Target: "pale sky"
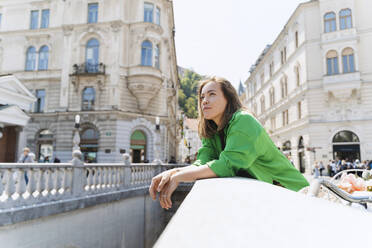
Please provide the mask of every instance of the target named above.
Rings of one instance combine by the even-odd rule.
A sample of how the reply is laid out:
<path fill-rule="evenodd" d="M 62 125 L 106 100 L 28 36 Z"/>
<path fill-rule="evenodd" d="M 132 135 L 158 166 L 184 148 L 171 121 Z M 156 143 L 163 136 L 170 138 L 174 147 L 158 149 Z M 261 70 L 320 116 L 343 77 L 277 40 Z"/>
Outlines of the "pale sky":
<path fill-rule="evenodd" d="M 177 61 L 179 66 L 193 69 L 196 72 L 203 75 L 212 75 L 221 76 L 226 78 L 233 83 L 236 88 L 239 84 L 240 79 L 243 83 L 248 78 L 250 66 L 254 63 L 267 44 L 272 44 L 281 31 L 295 9 L 302 2 L 306 2 L 306 0 L 190 0 L 173 0 L 175 16 Z"/>

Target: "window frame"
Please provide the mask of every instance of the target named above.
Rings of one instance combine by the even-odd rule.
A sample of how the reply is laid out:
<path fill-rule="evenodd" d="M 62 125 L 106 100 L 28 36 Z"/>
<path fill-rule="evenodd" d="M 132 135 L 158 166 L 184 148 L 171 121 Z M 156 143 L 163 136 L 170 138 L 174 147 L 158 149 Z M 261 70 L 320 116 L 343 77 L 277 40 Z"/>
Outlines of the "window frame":
<path fill-rule="evenodd" d="M 50 20 L 50 9 L 45 9 L 41 10 L 41 21 L 40 28 L 42 29 L 49 28 Z M 47 18 L 45 17 L 47 16 Z M 47 12 L 47 15 L 46 14 Z"/>
<path fill-rule="evenodd" d="M 35 47 L 33 46 L 31 46 L 27 48 L 26 55 L 25 67 L 25 71 L 35 71 L 36 69 L 37 53 L 37 51 Z M 33 56 L 32 60 L 29 60 L 29 54 L 31 49 L 33 49 Z M 32 63 L 32 66 L 30 67 L 29 68 L 29 63 Z"/>
<path fill-rule="evenodd" d="M 148 40 L 144 40 L 141 44 L 141 66 L 153 66 L 153 46 L 152 42 Z M 152 46 L 145 46 L 145 44 L 149 44 Z"/>
<path fill-rule="evenodd" d="M 339 20 L 340 30 L 351 29 L 353 26 L 352 16 L 352 12 L 350 8 L 345 8 L 347 9 L 341 9 L 339 12 Z M 349 11 L 349 15 L 342 15 L 343 10 L 344 11 Z M 342 22 L 344 19 L 344 25 L 345 25 L 344 27 Z M 348 23 L 349 24 L 351 25 L 349 27 Z M 348 22 L 349 19 L 349 23 Z"/>
<path fill-rule="evenodd" d="M 98 2 L 97 2 L 93 2 L 95 3 L 88 3 L 87 16 L 87 23 L 91 24 L 98 23 L 99 4 Z"/>
<path fill-rule="evenodd" d="M 38 69 L 39 71 L 48 70 L 49 56 L 49 47 L 46 45 L 44 45 L 40 47 L 38 54 Z M 42 54 L 46 55 L 46 58 L 42 58 Z M 42 51 L 42 49 L 47 49 L 44 51 Z M 46 64 L 45 62 L 46 60 Z"/>
<path fill-rule="evenodd" d="M 336 75 L 340 73 L 339 69 L 338 54 L 336 50 L 331 50 L 327 52 L 326 56 L 326 60 L 327 76 Z M 333 52 L 335 55 L 334 57 L 332 54 Z"/>
<path fill-rule="evenodd" d="M 330 12 L 325 13 L 323 18 L 324 24 L 324 33 L 329 33 L 337 31 L 337 22 L 336 20 L 337 16 L 335 12 L 332 11 Z M 326 16 L 331 14 L 333 14 L 333 17 L 329 17 L 329 18 Z M 329 29 L 327 28 L 329 25 Z"/>
<path fill-rule="evenodd" d="M 86 44 L 85 47 L 85 70 L 89 73 L 93 73 L 98 72 L 99 68 L 100 48 L 100 43 L 98 39 L 94 37 L 90 39 L 89 39 Z M 91 53 L 93 57 L 92 58 L 88 58 L 89 53 Z M 92 52 L 88 52 L 91 48 Z M 92 63 L 88 61 L 93 61 L 93 63 Z"/>
<path fill-rule="evenodd" d="M 45 89 L 37 89 L 35 92 L 36 97 L 37 99 L 35 103 L 34 110 L 35 113 L 43 113 L 45 109 L 45 105 L 46 91 Z M 44 94 L 43 95 L 39 95 L 40 92 L 44 92 Z"/>
<path fill-rule="evenodd" d="M 342 55 L 342 65 L 343 73 L 352 73 L 356 71 L 355 66 L 355 54 L 354 49 L 348 47 L 344 49 L 343 48 Z M 350 50 L 351 52 L 351 53 L 349 52 Z"/>
<path fill-rule="evenodd" d="M 144 2 L 144 16 L 143 21 L 149 23 L 154 23 L 154 13 L 155 5 L 152 3 L 148 2 Z M 148 7 L 151 6 L 151 8 L 145 8 Z"/>
<path fill-rule="evenodd" d="M 39 28 L 39 10 L 31 10 L 30 15 L 30 30 L 35 30 Z M 36 16 L 32 15 L 36 13 Z"/>
<path fill-rule="evenodd" d="M 81 107 L 82 111 L 94 111 L 95 107 L 96 99 L 96 91 L 94 87 L 92 86 L 88 86 L 84 88 L 81 94 L 82 103 Z M 88 89 L 92 89 L 93 95 L 93 100 L 85 99 L 86 94 L 85 94 Z"/>

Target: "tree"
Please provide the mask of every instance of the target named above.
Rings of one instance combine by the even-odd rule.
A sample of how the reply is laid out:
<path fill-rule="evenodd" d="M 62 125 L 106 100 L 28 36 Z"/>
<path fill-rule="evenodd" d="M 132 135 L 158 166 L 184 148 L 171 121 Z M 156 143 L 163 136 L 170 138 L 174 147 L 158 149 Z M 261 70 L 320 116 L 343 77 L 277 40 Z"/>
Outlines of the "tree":
<path fill-rule="evenodd" d="M 188 118 L 197 118 L 198 113 L 197 100 L 197 90 L 199 81 L 202 79 L 202 76 L 190 70 L 186 70 L 180 82 L 181 88 L 178 95 L 179 95 L 178 99 L 179 105 L 180 107 Z"/>

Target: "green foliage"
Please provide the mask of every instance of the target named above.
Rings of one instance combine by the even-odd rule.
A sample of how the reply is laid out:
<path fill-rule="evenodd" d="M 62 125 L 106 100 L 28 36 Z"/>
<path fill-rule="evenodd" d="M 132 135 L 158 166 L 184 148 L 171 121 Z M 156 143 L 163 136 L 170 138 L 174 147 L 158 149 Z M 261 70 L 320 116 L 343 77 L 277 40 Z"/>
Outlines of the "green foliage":
<path fill-rule="evenodd" d="M 181 78 L 180 85 L 181 83 L 181 88 L 178 95 L 179 95 L 178 99 L 179 105 L 180 107 L 188 118 L 197 118 L 198 113 L 197 100 L 197 89 L 199 81 L 202 79 L 202 76 L 192 71 L 188 70 L 186 70 L 183 78 Z"/>

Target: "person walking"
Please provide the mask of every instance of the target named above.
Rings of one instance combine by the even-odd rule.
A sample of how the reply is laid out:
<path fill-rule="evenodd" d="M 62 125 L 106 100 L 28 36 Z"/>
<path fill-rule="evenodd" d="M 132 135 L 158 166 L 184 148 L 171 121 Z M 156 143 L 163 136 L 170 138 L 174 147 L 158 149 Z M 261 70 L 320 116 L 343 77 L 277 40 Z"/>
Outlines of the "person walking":
<path fill-rule="evenodd" d="M 33 155 L 30 153 L 30 149 L 27 147 L 26 146 L 23 150 L 23 154 L 21 156 L 18 161 L 18 163 L 34 163 Z M 27 173 L 25 170 L 24 175 L 26 184 L 28 184 L 28 178 Z"/>

